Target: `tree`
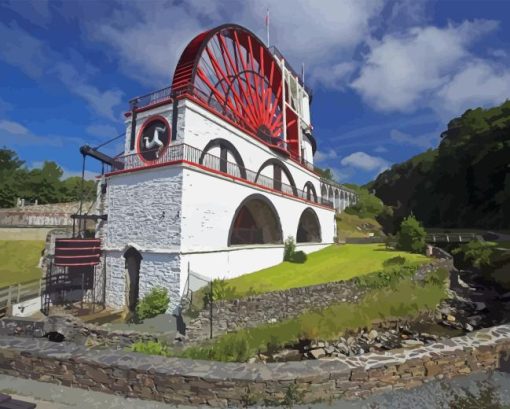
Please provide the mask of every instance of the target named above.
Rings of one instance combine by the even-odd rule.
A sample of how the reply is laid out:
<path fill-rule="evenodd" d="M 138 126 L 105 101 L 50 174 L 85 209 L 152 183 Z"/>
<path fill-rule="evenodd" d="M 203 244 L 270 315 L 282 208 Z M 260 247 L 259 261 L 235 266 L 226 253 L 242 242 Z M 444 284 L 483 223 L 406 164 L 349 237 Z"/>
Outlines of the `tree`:
<path fill-rule="evenodd" d="M 330 168 L 322 169 L 318 167 L 314 167 L 315 172 L 319 174 L 322 178 L 333 181 L 335 182 L 333 173 Z"/>
<path fill-rule="evenodd" d="M 462 255 L 464 262 L 469 263 L 474 266 L 480 269 L 485 269 L 491 266 L 492 262 L 492 258 L 494 254 L 496 245 L 495 243 L 476 240 L 473 240 L 456 248 L 452 250 L 452 254 L 458 255 L 456 254 Z"/>
<path fill-rule="evenodd" d="M 426 231 L 418 220 L 412 214 L 404 219 L 401 224 L 400 229 L 397 235 L 397 248 L 401 250 L 408 251 L 416 253 L 422 253 L 426 246 L 425 239 L 426 235 Z"/>
<path fill-rule="evenodd" d="M 11 207 L 15 205 L 18 194 L 18 186 L 23 183 L 24 179 L 20 176 L 25 173 L 22 169 L 24 162 L 19 158 L 15 152 L 4 147 L 0 149 L 0 207 Z"/>
<path fill-rule="evenodd" d="M 383 212 L 384 205 L 382 201 L 374 195 L 369 192 L 368 189 L 352 184 L 346 184 L 345 186 L 355 191 L 357 195 L 357 200 L 356 204 L 352 205 L 345 209 L 345 212 L 349 214 L 353 214 L 357 215 L 362 218 L 375 218 Z"/>

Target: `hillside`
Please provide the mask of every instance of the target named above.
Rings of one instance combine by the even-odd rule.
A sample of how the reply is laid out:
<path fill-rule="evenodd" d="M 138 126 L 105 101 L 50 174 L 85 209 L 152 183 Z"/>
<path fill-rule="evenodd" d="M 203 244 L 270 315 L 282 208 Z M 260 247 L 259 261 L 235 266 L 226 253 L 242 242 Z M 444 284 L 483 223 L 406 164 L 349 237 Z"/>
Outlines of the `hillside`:
<path fill-rule="evenodd" d="M 369 190 L 375 189 L 375 194 L 386 204 L 393 207 L 395 224 L 412 212 L 428 227 L 473 227 L 497 229 L 510 229 L 510 100 L 497 107 L 489 109 L 479 108 L 467 111 L 461 116 L 450 121 L 438 148 L 429 150 L 391 168 L 378 176 L 376 180 L 366 185 Z"/>

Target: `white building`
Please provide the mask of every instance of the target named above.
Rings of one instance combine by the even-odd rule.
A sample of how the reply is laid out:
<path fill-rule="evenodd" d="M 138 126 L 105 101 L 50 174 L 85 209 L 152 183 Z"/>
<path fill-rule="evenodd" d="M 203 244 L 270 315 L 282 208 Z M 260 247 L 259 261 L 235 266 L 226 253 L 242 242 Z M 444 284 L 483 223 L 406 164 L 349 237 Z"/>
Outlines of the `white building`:
<path fill-rule="evenodd" d="M 335 210 L 340 211 L 355 200 L 355 194 L 339 185 L 324 181 L 314 172 L 313 159 L 316 148 L 310 118 L 310 93 L 276 49 L 270 50 L 251 32 L 240 26 L 225 25 L 198 35 L 185 49 L 178 64 L 170 87 L 131 101 L 132 109 L 126 113 L 126 138 L 124 155 L 117 158 L 119 164 L 103 177 L 100 213 L 109 215 L 107 221 L 100 223 L 97 235 L 102 241 L 106 305 L 112 307 L 132 306 L 153 286 L 165 286 L 170 292 L 172 307 L 180 300 L 190 270 L 211 278 L 231 278 L 277 264 L 282 261 L 285 238 L 292 236 L 297 242 L 297 248 L 309 254 L 333 243 L 336 235 Z"/>

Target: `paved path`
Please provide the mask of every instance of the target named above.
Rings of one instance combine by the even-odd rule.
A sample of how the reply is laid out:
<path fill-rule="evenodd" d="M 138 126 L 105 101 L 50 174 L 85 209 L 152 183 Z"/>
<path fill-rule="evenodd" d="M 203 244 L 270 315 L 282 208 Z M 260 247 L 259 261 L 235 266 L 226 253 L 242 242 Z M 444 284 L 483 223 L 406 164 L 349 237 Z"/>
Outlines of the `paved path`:
<path fill-rule="evenodd" d="M 170 405 L 157 402 L 130 399 L 98 392 L 89 391 L 12 377 L 0 374 L 0 392 L 10 394 L 15 398 L 37 403 L 37 409 L 157 409 L 176 409 L 176 405 Z M 366 400 L 350 401 L 337 401 L 330 403 L 307 405 L 296 405 L 294 409 L 329 409 L 333 408 L 346 409 L 432 409 L 441 408 L 447 400 L 441 384 L 437 382 L 433 382 L 411 390 L 404 390 L 376 395 Z M 497 387 L 503 403 L 510 404 L 510 374 L 502 373 L 495 373 L 490 380 Z M 489 379 L 487 374 L 478 374 L 456 379 L 447 383 L 451 388 L 470 387 L 473 392 L 477 390 L 476 382 Z M 178 406 L 184 409 L 191 409 L 191 406 Z"/>

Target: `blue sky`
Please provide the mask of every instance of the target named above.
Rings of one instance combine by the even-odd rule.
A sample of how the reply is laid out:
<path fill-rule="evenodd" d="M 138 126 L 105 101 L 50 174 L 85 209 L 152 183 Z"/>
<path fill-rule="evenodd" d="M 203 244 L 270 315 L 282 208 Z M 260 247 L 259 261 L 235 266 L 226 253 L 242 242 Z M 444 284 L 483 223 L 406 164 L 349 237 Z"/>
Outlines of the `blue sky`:
<path fill-rule="evenodd" d="M 340 182 L 366 183 L 393 163 L 400 162 L 430 147 L 435 147 L 449 119 L 462 113 L 466 108 L 499 104 L 510 96 L 510 1 L 317 0 L 127 1 L 45 1 L 0 0 L 0 145 L 15 149 L 28 166 L 38 166 L 43 160 L 55 160 L 64 168 L 66 176 L 80 173 L 81 159 L 78 149 L 84 142 L 94 146 L 123 132 L 123 113 L 127 108 L 129 99 L 169 85 L 180 53 L 193 35 L 227 21 L 245 25 L 265 40 L 264 16 L 269 6 L 271 40 L 297 69 L 304 63 L 306 83 L 313 88 L 312 120 L 319 148 L 315 158 L 318 165 L 331 168 Z M 90 159 L 87 166 L 89 176 L 100 168 Z M 118 144 L 108 148 L 108 153 L 119 153 L 122 147 Z"/>

